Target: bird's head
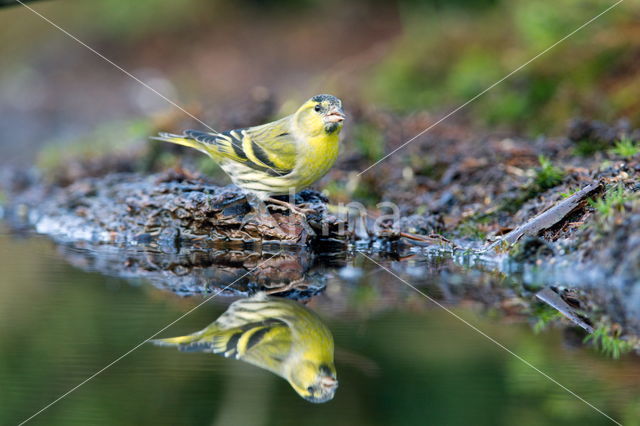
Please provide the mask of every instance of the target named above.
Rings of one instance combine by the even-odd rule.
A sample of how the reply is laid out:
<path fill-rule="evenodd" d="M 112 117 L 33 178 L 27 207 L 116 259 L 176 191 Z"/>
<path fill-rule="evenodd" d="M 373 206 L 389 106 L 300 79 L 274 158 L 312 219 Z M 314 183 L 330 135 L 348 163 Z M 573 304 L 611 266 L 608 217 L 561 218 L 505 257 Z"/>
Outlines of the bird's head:
<path fill-rule="evenodd" d="M 323 132 L 330 134 L 335 133 L 339 133 L 342 127 L 345 116 L 342 106 L 342 102 L 337 98 L 331 95 L 321 94 L 312 97 L 301 106 L 295 114 L 298 127 L 303 131 L 311 135 L 317 135 Z"/>
<path fill-rule="evenodd" d="M 323 363 L 319 364 L 308 360 L 303 360 L 291 370 L 289 381 L 291 385 L 300 396 L 309 401 L 315 403 L 322 403 L 333 399 L 338 385 L 335 368 L 333 363 L 327 364 Z"/>

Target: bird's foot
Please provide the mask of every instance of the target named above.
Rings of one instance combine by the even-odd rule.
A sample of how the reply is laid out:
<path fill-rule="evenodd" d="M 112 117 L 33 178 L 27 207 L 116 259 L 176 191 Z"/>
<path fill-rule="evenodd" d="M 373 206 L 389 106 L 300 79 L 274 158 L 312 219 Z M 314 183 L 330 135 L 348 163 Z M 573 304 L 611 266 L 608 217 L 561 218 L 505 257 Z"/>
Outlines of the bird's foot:
<path fill-rule="evenodd" d="M 312 236 L 316 235 L 307 220 L 307 214 L 311 214 L 316 212 L 314 209 L 302 208 L 295 205 L 295 204 L 269 197 L 264 201 L 269 201 L 270 203 L 282 206 L 286 208 L 290 211 L 295 215 L 299 216 L 301 219 L 300 223 L 304 229 L 308 234 Z"/>
<path fill-rule="evenodd" d="M 308 214 L 315 213 L 315 209 L 303 208 L 299 207 L 292 203 L 287 202 L 277 199 L 269 197 L 265 200 L 273 204 L 279 205 L 287 208 L 293 213 L 302 217 L 306 220 Z"/>
<path fill-rule="evenodd" d="M 256 197 L 252 194 L 247 195 L 247 200 L 252 209 L 252 211 L 244 215 L 239 229 L 242 230 L 249 224 L 260 227 L 267 227 L 273 231 L 269 232 L 279 239 L 284 240 L 290 239 L 291 235 L 282 228 L 278 222 L 269 212 L 264 202 Z"/>

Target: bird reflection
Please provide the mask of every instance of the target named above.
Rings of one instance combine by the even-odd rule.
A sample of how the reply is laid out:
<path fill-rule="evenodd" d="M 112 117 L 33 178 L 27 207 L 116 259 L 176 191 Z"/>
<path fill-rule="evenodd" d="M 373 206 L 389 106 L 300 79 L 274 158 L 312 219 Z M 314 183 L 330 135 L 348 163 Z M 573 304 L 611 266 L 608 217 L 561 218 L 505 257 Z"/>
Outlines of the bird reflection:
<path fill-rule="evenodd" d="M 185 336 L 153 340 L 156 345 L 177 347 L 180 351 L 191 351 L 210 352 L 245 361 L 274 373 L 286 379 L 298 394 L 310 402 L 319 403 L 328 401 L 333 398 L 338 385 L 334 363 L 334 347 L 333 336 L 317 315 L 300 304 L 292 300 L 271 297 L 262 292 L 251 297 L 234 302 L 218 319 L 201 331 Z"/>

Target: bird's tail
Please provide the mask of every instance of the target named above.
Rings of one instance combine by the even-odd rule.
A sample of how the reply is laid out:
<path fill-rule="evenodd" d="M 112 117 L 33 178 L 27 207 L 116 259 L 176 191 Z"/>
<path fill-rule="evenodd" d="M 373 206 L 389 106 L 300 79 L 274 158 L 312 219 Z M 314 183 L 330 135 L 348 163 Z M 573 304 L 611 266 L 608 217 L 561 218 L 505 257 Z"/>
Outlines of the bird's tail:
<path fill-rule="evenodd" d="M 180 351 L 189 352 L 207 352 L 224 355 L 226 357 L 237 356 L 238 350 L 238 342 L 244 331 L 243 329 L 239 328 L 228 329 L 222 330 L 214 323 L 203 330 L 189 335 L 170 338 L 149 340 L 150 342 L 158 346 L 162 346 L 177 347 Z"/>
<path fill-rule="evenodd" d="M 159 136 L 150 137 L 150 139 L 155 140 L 173 143 L 176 144 L 193 148 L 203 152 L 207 153 L 206 144 L 193 138 L 188 135 L 180 135 L 169 133 L 162 132 L 157 135 Z"/>
<path fill-rule="evenodd" d="M 202 331 L 188 335 L 168 338 L 150 340 L 150 342 L 158 346 L 165 346 L 176 347 L 182 351 L 206 351 L 211 345 L 210 341 L 201 340 L 203 336 Z"/>

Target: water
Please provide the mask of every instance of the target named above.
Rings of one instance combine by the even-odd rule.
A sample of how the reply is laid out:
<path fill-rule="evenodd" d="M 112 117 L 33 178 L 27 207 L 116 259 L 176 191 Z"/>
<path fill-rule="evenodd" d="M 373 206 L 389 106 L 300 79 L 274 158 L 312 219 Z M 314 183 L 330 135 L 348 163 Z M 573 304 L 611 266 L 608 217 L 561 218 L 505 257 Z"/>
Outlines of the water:
<path fill-rule="evenodd" d="M 325 289 L 308 301 L 307 308 L 317 313 L 333 335 L 336 347 L 335 364 L 340 385 L 332 401 L 314 405 L 297 395 L 287 381 L 267 371 L 243 362 L 201 352 L 187 353 L 146 343 L 32 420 L 31 424 L 54 425 L 177 425 L 475 425 L 612 424 L 614 423 L 368 260 L 358 255 L 337 269 L 325 266 L 302 274 L 302 279 L 325 284 Z M 161 273 L 137 279 L 129 268 L 128 257 L 116 251 L 108 254 L 58 247 L 43 236 L 0 234 L 0 424 L 17 424 L 203 301 L 203 295 L 184 297 L 162 287 Z M 507 279 L 497 274 L 463 267 L 445 258 L 416 257 L 402 261 L 375 259 L 426 293 L 448 305 L 453 311 L 615 419 L 625 424 L 640 424 L 640 363 L 630 355 L 616 362 L 579 345 L 571 333 L 555 327 L 536 335 Z M 223 313 L 234 299 L 220 294 L 161 333 L 160 337 L 178 336 L 202 329 Z M 215 264 L 203 268 L 218 278 Z M 298 275 L 295 262 L 287 269 L 289 274 Z M 115 275 L 129 275 L 128 280 Z"/>

